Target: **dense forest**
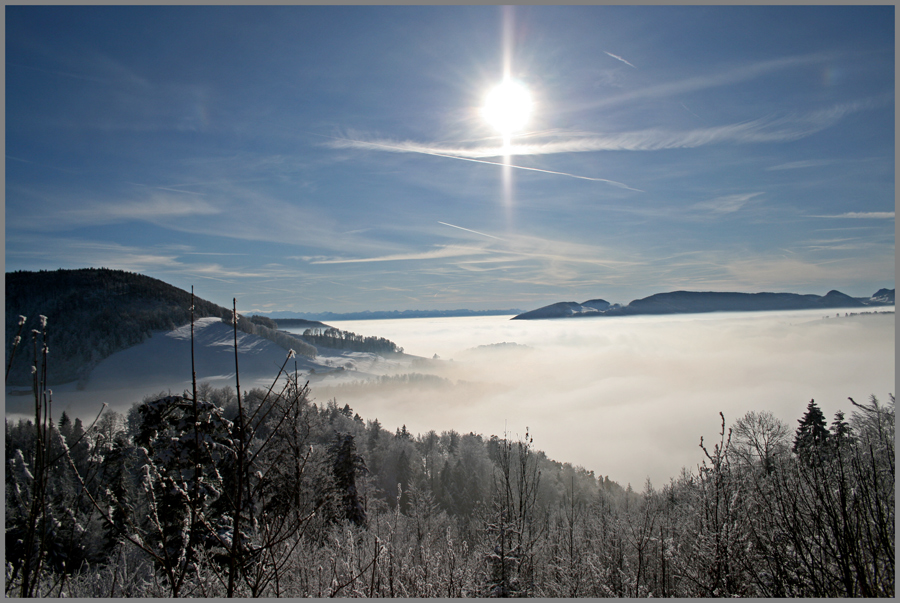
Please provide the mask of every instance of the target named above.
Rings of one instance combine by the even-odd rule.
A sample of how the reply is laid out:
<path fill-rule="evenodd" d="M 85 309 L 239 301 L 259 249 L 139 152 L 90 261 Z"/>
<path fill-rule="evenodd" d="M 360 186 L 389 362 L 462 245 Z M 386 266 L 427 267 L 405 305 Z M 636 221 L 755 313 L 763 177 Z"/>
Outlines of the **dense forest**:
<path fill-rule="evenodd" d="M 89 269 L 29 272 L 19 271 L 6 273 L 6 350 L 8 359 L 13 351 L 15 337 L 19 335 L 19 317 L 25 315 L 29 329 L 38 324 L 41 315 L 53 326 L 53 342 L 54 362 L 48 378 L 50 384 L 64 383 L 86 378 L 97 363 L 114 353 L 145 341 L 154 331 L 169 330 L 189 323 L 192 312 L 196 318 L 220 317 L 227 321 L 232 320 L 232 310 L 214 304 L 152 277 L 118 270 Z M 239 329 L 271 340 L 285 349 L 292 349 L 304 356 L 315 357 L 315 348 L 297 337 L 278 331 L 274 322 L 260 323 L 241 316 L 238 322 Z M 31 383 L 31 360 L 20 353 L 13 359 L 7 378 L 7 385 L 27 385 Z"/>
<path fill-rule="evenodd" d="M 364 336 L 346 331 L 342 331 L 333 327 L 322 329 L 318 328 L 306 329 L 302 336 L 304 340 L 317 347 L 325 347 L 340 350 L 347 350 L 380 354 L 394 354 L 403 352 L 403 348 L 384 338 L 373 336 Z"/>
<path fill-rule="evenodd" d="M 6 595 L 11 596 L 121 597 L 236 596 L 566 596 L 570 597 L 719 596 L 894 596 L 894 402 L 853 402 L 850 417 L 839 412 L 830 423 L 813 400 L 794 429 L 764 411 L 749 412 L 727 429 L 725 417 L 717 442 L 700 442 L 697 465 L 659 487 L 626 488 L 586 470 L 550 460 L 535 447 L 529 434 L 494 436 L 448 432 L 413 435 L 403 426 L 392 433 L 334 400 L 319 405 L 296 377 L 279 373 L 268 390 L 216 389 L 201 383 L 182 395 L 150 395 L 124 415 L 103 411 L 90 423 L 63 415 L 54 421 L 47 381 L 46 327 L 42 327 L 39 353 L 33 354 L 35 419 L 6 425 Z"/>

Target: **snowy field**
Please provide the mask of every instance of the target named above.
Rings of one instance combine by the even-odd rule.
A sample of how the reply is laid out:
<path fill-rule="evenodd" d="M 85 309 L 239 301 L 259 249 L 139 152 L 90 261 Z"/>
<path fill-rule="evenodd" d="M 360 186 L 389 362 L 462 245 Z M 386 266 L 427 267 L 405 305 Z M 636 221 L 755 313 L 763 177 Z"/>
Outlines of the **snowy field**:
<path fill-rule="evenodd" d="M 145 342 L 114 354 L 99 363 L 81 390 L 76 382 L 52 386 L 53 414 L 57 418 L 64 410 L 72 417 L 80 417 L 87 424 L 106 402 L 112 410 L 124 413 L 147 396 L 163 392 L 178 394 L 191 389 L 191 330 L 189 324 L 172 331 L 156 333 Z M 195 346 L 195 367 L 198 383 L 207 382 L 216 387 L 235 386 L 234 331 L 218 318 L 203 318 L 196 321 L 194 328 Z M 238 331 L 238 364 L 242 391 L 256 387 L 269 388 L 288 356 L 284 349 L 264 339 Z M 298 355 L 289 361 L 284 369 L 293 373 L 295 369 L 308 376 L 313 369 L 316 379 L 336 378 L 348 371 L 362 371 L 360 377 L 368 376 L 365 369 L 373 365 L 390 366 L 390 363 L 371 354 L 331 351 L 325 351 L 313 361 Z M 33 418 L 33 398 L 29 388 L 11 388 L 15 391 L 26 390 L 26 395 L 11 395 L 7 391 L 6 414 L 10 419 Z M 52 346 L 49 367 L 52 372 Z"/>

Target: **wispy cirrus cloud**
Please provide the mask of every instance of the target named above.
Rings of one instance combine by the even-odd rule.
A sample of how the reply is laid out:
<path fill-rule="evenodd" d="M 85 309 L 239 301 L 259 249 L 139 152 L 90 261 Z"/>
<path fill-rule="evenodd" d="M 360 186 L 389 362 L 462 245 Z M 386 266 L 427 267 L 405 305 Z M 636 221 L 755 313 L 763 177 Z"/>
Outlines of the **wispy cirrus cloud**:
<path fill-rule="evenodd" d="M 848 242 L 824 242 L 820 244 L 815 244 L 807 245 L 806 248 L 813 251 L 849 251 L 868 250 L 876 246 L 878 244 L 867 241 Z"/>
<path fill-rule="evenodd" d="M 714 74 L 691 77 L 646 87 L 586 103 L 578 109 L 605 107 L 646 98 L 657 98 L 677 95 L 744 82 L 778 71 L 830 61 L 836 57 L 833 53 L 814 53 L 810 54 L 795 56 L 743 65 Z"/>
<path fill-rule="evenodd" d="M 593 279 L 599 277 L 614 280 L 624 273 L 645 264 L 640 257 L 602 246 L 514 233 L 503 239 L 474 230 L 445 223 L 441 223 L 459 230 L 459 238 L 465 238 L 467 243 L 436 246 L 430 249 L 354 258 L 317 256 L 296 258 L 312 265 L 367 265 L 405 262 L 403 271 L 406 276 L 417 275 L 421 287 L 427 287 L 431 279 L 421 279 L 425 275 L 440 277 L 442 283 L 457 282 L 467 290 L 501 284 L 580 287 L 590 285 Z M 473 235 L 485 235 L 491 239 L 472 244 Z M 449 236 L 456 231 L 447 228 Z M 585 276 L 584 269 L 591 275 Z"/>
<path fill-rule="evenodd" d="M 828 215 L 815 215 L 810 217 L 820 218 L 839 219 L 839 218 L 848 219 L 895 219 L 895 212 L 846 212 L 842 214 Z"/>
<path fill-rule="evenodd" d="M 80 226 L 113 224 L 130 221 L 147 221 L 157 223 L 172 219 L 177 220 L 195 217 L 208 217 L 221 213 L 221 209 L 207 200 L 162 192 L 155 192 L 125 199 L 110 195 L 106 200 L 84 199 L 85 195 L 70 195 L 65 193 L 18 188 L 7 191 L 15 194 L 17 208 L 7 214 L 7 228 L 21 228 L 27 230 L 65 230 Z"/>
<path fill-rule="evenodd" d="M 617 55 L 606 51 L 603 52 L 612 58 L 613 58 L 631 67 L 636 69 L 636 67 L 631 63 L 620 56 Z"/>
<path fill-rule="evenodd" d="M 822 167 L 835 164 L 837 160 L 801 160 L 777 165 L 766 168 L 766 171 L 776 171 Z"/>
<path fill-rule="evenodd" d="M 538 172 L 584 180 L 606 183 L 617 187 L 640 192 L 644 191 L 631 187 L 626 184 L 606 178 L 590 177 L 571 173 L 485 160 L 477 157 L 493 157 L 530 154 L 538 154 L 533 152 L 516 152 L 522 145 L 517 145 L 509 147 L 493 147 L 481 149 L 447 148 L 408 141 L 373 140 L 328 137 L 333 139 L 327 146 L 338 149 L 352 149 L 385 151 L 401 153 L 417 153 L 427 155 L 474 162 L 522 170 Z"/>
<path fill-rule="evenodd" d="M 762 118 L 738 123 L 680 131 L 657 128 L 611 133 L 571 132 L 565 131 L 536 133 L 524 137 L 532 142 L 519 142 L 508 145 L 479 145 L 473 146 L 451 145 L 355 136 L 333 137 L 326 145 L 332 148 L 421 154 L 501 165 L 505 164 L 484 159 L 496 157 L 608 151 L 655 151 L 682 148 L 695 148 L 708 145 L 726 143 L 741 144 L 791 142 L 810 136 L 834 125 L 850 114 L 885 105 L 890 99 L 885 96 L 855 102 L 839 104 L 815 111 Z M 510 167 L 609 183 L 620 187 L 633 188 L 612 180 L 514 165 Z M 798 163 L 781 169 L 802 166 Z"/>
<path fill-rule="evenodd" d="M 8 233 L 6 240 L 6 258 L 8 267 L 24 261 L 30 264 L 38 264 L 56 268 L 79 268 L 87 266 L 101 266 L 135 272 L 139 272 L 178 268 L 184 265 L 178 260 L 178 253 L 170 250 L 150 249 L 128 246 L 102 241 L 39 235 L 17 235 Z"/>
<path fill-rule="evenodd" d="M 183 185 L 157 186 L 110 185 L 112 190 L 64 190 L 57 186 L 39 187 L 8 186 L 6 199 L 7 213 L 7 233 L 14 231 L 34 233 L 71 231 L 79 228 L 134 223 L 148 223 L 171 231 L 207 235 L 245 241 L 280 242 L 321 248 L 336 252 L 374 254 L 394 251 L 397 247 L 345 232 L 343 226 L 323 209 L 231 181 L 208 180 L 212 184 L 202 196 L 159 190 Z M 170 182 L 184 182 L 175 178 L 166 178 Z"/>
<path fill-rule="evenodd" d="M 516 256 L 549 262 L 557 262 L 561 264 L 585 264 L 608 268 L 622 268 L 631 267 L 643 264 L 642 260 L 632 257 L 628 259 L 620 259 L 611 251 L 599 246 L 532 236 L 517 236 L 515 241 L 503 252 Z"/>
<path fill-rule="evenodd" d="M 348 264 L 401 261 L 428 260 L 482 254 L 487 252 L 482 248 L 453 245 L 439 246 L 429 251 L 404 253 L 362 258 L 316 258 L 310 259 L 309 264 Z"/>
<path fill-rule="evenodd" d="M 439 221 L 438 223 L 443 225 L 461 230 L 479 235 L 493 239 L 500 240 L 504 240 L 499 237 L 474 230 L 451 224 L 444 222 Z"/>
<path fill-rule="evenodd" d="M 709 200 L 696 203 L 690 207 L 694 209 L 709 211 L 718 214 L 723 214 L 732 213 L 738 211 L 750 200 L 763 194 L 762 192 L 752 192 L 754 193 L 737 194 L 722 196 Z"/>
<path fill-rule="evenodd" d="M 732 282 L 754 287 L 758 290 L 775 287 L 795 291 L 812 288 L 827 289 L 834 288 L 836 283 L 845 283 L 851 285 L 884 279 L 886 275 L 892 275 L 894 270 L 893 253 L 869 254 L 861 257 L 853 257 L 821 259 L 814 257 L 787 257 L 761 256 L 750 258 L 734 259 L 725 263 Z"/>
<path fill-rule="evenodd" d="M 183 218 L 191 216 L 206 216 L 218 214 L 221 210 L 210 203 L 202 200 L 188 200 L 165 195 L 159 195 L 155 194 L 144 200 L 139 200 L 116 203 L 99 203 L 81 208 L 61 211 L 61 219 L 72 222 L 80 222 L 99 223 L 104 221 L 113 222 L 132 220 L 157 220 L 165 218 Z"/>
<path fill-rule="evenodd" d="M 287 270 L 275 271 L 271 269 L 251 270 L 223 266 L 217 263 L 196 262 L 185 259 L 185 256 L 202 255 L 218 255 L 223 256 L 232 254 L 198 253 L 176 245 L 164 245 L 144 247 L 126 245 L 98 240 L 35 235 L 13 235 L 7 237 L 7 259 L 12 266 L 21 261 L 34 262 L 54 268 L 81 268 L 87 266 L 103 267 L 134 272 L 161 274 L 173 274 L 218 279 L 257 278 L 288 274 Z"/>

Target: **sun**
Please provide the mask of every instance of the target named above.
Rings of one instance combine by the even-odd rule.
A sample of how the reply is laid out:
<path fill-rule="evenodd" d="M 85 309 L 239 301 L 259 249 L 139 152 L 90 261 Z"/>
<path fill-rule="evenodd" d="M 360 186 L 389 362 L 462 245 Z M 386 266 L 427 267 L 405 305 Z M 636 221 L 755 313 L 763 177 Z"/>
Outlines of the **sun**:
<path fill-rule="evenodd" d="M 523 129 L 527 123 L 532 111 L 532 102 L 531 95 L 526 87 L 519 83 L 509 79 L 505 80 L 494 88 L 487 94 L 482 111 L 482 115 L 486 121 L 506 138 Z"/>

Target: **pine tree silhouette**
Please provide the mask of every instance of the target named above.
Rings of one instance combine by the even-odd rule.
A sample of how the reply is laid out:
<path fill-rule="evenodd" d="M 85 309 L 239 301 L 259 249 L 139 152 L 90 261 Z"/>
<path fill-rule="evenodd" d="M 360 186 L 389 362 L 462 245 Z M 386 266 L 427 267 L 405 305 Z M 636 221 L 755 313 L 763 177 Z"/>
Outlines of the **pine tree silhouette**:
<path fill-rule="evenodd" d="M 799 426 L 796 432 L 792 449 L 797 454 L 803 454 L 817 448 L 826 442 L 829 434 L 825 417 L 822 411 L 816 404 L 814 400 L 811 400 L 807 407 L 807 411 L 799 421 Z"/>

